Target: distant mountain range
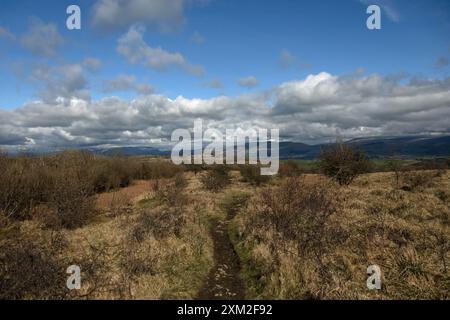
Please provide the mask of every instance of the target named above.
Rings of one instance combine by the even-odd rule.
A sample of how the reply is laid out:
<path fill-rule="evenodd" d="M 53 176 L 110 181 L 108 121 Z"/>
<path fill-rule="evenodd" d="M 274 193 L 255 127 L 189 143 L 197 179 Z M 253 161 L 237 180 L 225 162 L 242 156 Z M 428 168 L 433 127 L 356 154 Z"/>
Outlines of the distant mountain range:
<path fill-rule="evenodd" d="M 428 136 L 409 136 L 407 137 L 385 137 L 363 138 L 354 139 L 346 142 L 348 144 L 362 149 L 372 158 L 384 158 L 393 155 L 404 158 L 446 157 L 450 157 L 450 136 L 438 136 L 434 137 Z M 293 142 L 282 142 L 280 145 L 280 157 L 283 159 L 313 159 L 317 157 L 321 149 L 330 144 L 311 145 Z M 131 156 L 170 156 L 170 149 L 166 147 L 165 148 L 149 147 L 117 147 L 119 148 L 92 149 L 95 153 L 107 155 L 113 155 L 118 153 Z"/>

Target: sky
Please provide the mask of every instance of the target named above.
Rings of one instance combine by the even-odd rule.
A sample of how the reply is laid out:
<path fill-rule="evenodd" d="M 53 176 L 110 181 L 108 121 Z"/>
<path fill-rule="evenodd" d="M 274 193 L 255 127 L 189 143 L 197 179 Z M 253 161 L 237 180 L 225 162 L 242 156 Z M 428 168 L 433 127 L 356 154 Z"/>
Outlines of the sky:
<path fill-rule="evenodd" d="M 448 134 L 450 129 L 450 2 L 446 0 L 328 0 L 324 1 L 302 0 L 56 0 L 4 0 L 0 12 L 0 148 L 51 148 L 134 145 L 146 146 L 167 141 L 175 128 L 192 128 L 195 119 L 203 119 L 208 126 L 221 130 L 230 127 L 279 128 L 281 137 L 286 140 L 313 143 L 328 141 L 338 134 L 346 138 L 393 135 Z M 368 30 L 366 8 L 373 3 L 381 7 L 381 30 Z M 66 8 L 73 3 L 81 8 L 81 30 L 68 30 Z"/>

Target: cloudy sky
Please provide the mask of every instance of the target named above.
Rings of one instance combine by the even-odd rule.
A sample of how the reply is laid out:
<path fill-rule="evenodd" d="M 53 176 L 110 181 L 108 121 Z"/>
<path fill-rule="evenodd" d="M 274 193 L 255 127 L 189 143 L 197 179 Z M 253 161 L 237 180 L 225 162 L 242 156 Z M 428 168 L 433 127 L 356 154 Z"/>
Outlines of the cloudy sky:
<path fill-rule="evenodd" d="M 330 142 L 337 134 L 348 139 L 358 137 L 450 133 L 450 2 L 446 0 L 328 0 L 322 1 L 302 0 L 49 0 L 4 0 L 0 12 L 0 149 L 52 149 L 103 146 L 147 146 L 166 143 L 175 128 L 192 128 L 195 119 L 203 119 L 207 126 L 219 129 L 242 127 L 279 128 L 282 139 L 310 143 Z M 382 30 L 368 30 L 366 7 L 377 3 L 382 9 Z M 66 8 L 72 4 L 81 6 L 82 30 L 68 30 Z"/>

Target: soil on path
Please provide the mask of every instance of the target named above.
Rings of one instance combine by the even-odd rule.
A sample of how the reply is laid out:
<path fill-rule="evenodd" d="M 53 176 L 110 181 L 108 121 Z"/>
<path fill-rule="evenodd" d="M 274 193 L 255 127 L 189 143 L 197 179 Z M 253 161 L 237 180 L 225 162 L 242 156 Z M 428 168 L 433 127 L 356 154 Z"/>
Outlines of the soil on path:
<path fill-rule="evenodd" d="M 205 282 L 199 292 L 197 299 L 202 300 L 233 300 L 245 298 L 245 291 L 243 283 L 239 275 L 240 269 L 240 260 L 230 240 L 228 232 L 228 225 L 233 217 L 229 216 L 224 220 L 217 219 L 213 221 L 211 232 L 214 245 L 214 258 L 215 264 L 206 279 Z"/>

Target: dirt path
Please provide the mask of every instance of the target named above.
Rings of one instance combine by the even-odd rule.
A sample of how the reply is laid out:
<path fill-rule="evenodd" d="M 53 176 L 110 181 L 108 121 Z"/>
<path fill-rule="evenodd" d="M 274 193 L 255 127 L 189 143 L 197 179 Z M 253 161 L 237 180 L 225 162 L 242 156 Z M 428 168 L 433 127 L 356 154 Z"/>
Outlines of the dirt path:
<path fill-rule="evenodd" d="M 131 203 L 135 203 L 142 199 L 151 189 L 152 181 L 137 180 L 131 185 L 113 192 L 108 192 L 99 194 L 96 199 L 96 207 L 99 209 L 108 209 L 111 205 L 112 202 L 127 201 Z"/>
<path fill-rule="evenodd" d="M 229 217 L 225 220 L 218 220 L 213 221 L 211 233 L 214 243 L 214 256 L 215 264 L 208 276 L 199 292 L 197 299 L 202 300 L 224 300 L 245 299 L 245 291 L 244 286 L 239 276 L 240 268 L 240 261 L 229 238 L 228 231 L 228 226 L 230 221 L 233 217 Z"/>

